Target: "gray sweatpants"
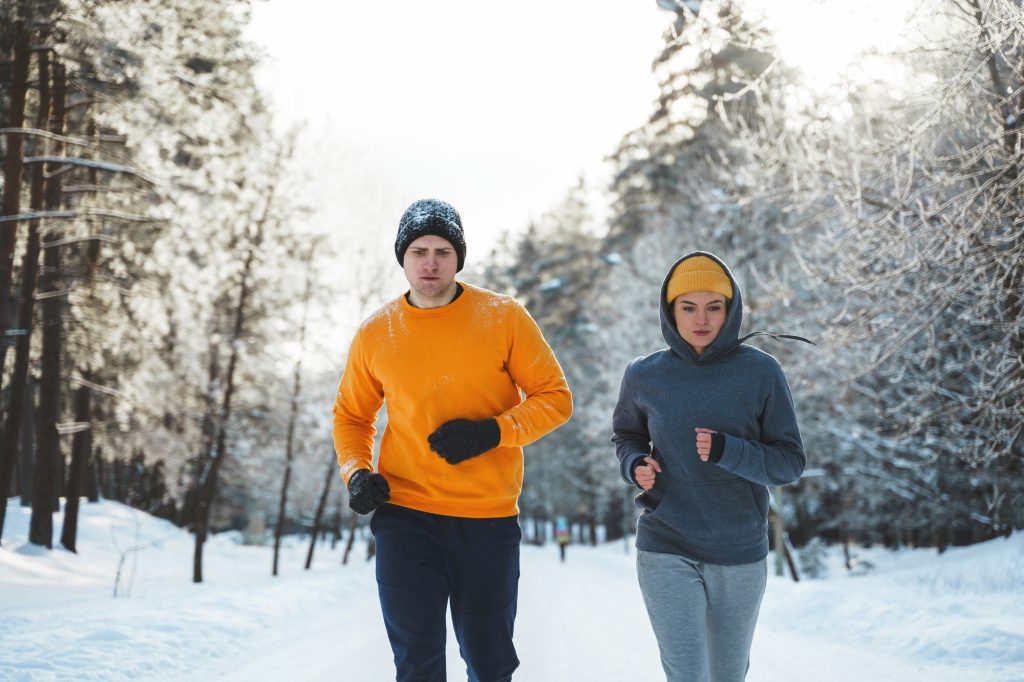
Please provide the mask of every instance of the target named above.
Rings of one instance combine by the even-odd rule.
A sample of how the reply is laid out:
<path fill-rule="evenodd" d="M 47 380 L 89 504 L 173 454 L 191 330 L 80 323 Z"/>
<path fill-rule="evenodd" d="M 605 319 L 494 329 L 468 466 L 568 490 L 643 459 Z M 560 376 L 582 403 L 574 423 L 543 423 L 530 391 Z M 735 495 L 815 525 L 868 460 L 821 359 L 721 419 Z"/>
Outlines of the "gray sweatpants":
<path fill-rule="evenodd" d="M 637 563 L 640 587 L 659 647 L 663 667 L 668 682 L 743 682 L 749 663 L 749 654 L 760 605 L 766 588 L 767 565 L 765 560 L 743 565 L 722 566 L 693 561 L 678 555 L 638 550 Z"/>

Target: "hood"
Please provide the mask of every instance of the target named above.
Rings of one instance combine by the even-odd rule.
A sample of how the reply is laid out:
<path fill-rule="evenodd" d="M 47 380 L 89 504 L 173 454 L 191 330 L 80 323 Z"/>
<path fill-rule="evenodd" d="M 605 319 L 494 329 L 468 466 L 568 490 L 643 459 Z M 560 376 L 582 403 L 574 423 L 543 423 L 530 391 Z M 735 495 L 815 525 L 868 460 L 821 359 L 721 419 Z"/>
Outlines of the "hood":
<path fill-rule="evenodd" d="M 740 288 L 729 268 L 724 262 L 712 253 L 701 251 L 694 251 L 677 260 L 669 269 L 664 279 L 659 296 L 659 305 L 662 335 L 671 350 L 682 359 L 697 363 L 706 364 L 731 354 L 740 344 L 739 334 L 742 323 L 743 311 L 742 295 Z M 698 256 L 705 256 L 717 262 L 724 269 L 732 284 L 733 294 L 725 322 L 717 337 L 705 350 L 703 355 L 699 356 L 689 344 L 684 341 L 676 328 L 670 306 L 665 300 L 669 280 L 673 271 L 683 261 Z"/>

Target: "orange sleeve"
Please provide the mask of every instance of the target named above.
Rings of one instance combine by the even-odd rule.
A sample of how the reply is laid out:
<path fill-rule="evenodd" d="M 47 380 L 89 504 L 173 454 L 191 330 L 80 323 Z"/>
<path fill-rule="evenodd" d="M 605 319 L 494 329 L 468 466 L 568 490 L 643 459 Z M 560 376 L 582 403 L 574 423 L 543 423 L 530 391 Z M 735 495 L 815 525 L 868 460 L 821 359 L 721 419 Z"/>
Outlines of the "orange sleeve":
<path fill-rule="evenodd" d="M 508 372 L 514 382 L 526 396 L 521 403 L 499 415 L 497 419 L 501 433 L 500 446 L 523 446 L 536 441 L 568 420 L 572 412 L 572 398 L 562 370 L 538 326 L 523 306 L 515 303 L 511 328 L 510 350 L 508 361 Z"/>
<path fill-rule="evenodd" d="M 376 431 L 374 424 L 383 402 L 384 396 L 382 384 L 373 374 L 364 350 L 366 330 L 360 329 L 356 334 L 349 351 L 345 369 L 333 407 L 333 438 L 342 480 L 347 484 L 352 473 L 362 468 L 372 469 L 373 442 Z"/>

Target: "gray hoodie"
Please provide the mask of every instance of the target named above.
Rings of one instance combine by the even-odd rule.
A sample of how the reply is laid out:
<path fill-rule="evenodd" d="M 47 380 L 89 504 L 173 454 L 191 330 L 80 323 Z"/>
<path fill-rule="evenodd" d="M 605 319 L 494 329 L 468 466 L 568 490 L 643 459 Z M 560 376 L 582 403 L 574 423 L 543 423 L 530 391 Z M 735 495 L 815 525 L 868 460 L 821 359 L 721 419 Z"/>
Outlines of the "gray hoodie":
<path fill-rule="evenodd" d="M 626 367 L 612 421 L 613 437 L 622 477 L 634 486 L 633 467 L 651 452 L 662 468 L 651 491 L 636 498 L 645 509 L 638 520 L 636 546 L 642 550 L 677 554 L 699 561 L 722 565 L 737 565 L 762 560 L 768 552 L 768 487 L 792 483 L 800 478 L 806 463 L 791 394 L 780 364 L 770 355 L 739 340 L 743 309 L 740 289 L 730 270 L 715 256 L 705 252 L 693 252 L 671 267 L 660 292 L 661 330 L 669 348 L 633 360 Z M 723 328 L 700 357 L 680 336 L 665 297 L 669 277 L 679 262 L 701 254 L 719 262 L 731 278 L 734 293 Z M 724 447 L 718 462 L 701 461 L 696 450 L 696 427 L 708 428 L 724 435 Z"/>

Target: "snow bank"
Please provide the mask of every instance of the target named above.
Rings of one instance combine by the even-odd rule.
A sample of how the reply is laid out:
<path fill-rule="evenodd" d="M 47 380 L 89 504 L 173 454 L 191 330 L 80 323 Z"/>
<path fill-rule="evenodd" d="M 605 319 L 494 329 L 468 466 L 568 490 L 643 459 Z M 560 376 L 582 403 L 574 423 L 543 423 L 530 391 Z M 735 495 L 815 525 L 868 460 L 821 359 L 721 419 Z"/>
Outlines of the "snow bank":
<path fill-rule="evenodd" d="M 203 585 L 191 584 L 192 537 L 172 525 L 113 502 L 83 505 L 78 555 L 26 545 L 28 513 L 11 500 L 0 559 L 0 680 L 393 680 L 389 649 L 377 605 L 372 563 L 365 562 L 365 548 L 358 544 L 349 565 L 341 567 L 339 553 L 321 545 L 312 571 L 302 571 L 306 545 L 302 539 L 288 538 L 283 549 L 281 577 L 270 577 L 271 549 L 238 545 L 232 536 L 214 536 L 207 545 Z M 874 566 L 865 576 L 847 576 L 837 550 L 827 555 L 828 577 L 798 583 L 771 577 L 753 649 L 749 682 L 910 682 L 1010 682 L 1024 679 L 1024 534 L 1009 538 L 945 552 L 858 550 L 858 559 Z M 633 551 L 620 542 L 595 548 L 570 546 L 565 564 L 559 562 L 557 547 L 524 546 L 516 641 L 522 665 L 516 677 L 519 682 L 661 680 L 657 651 L 636 586 Z M 449 678 L 459 680 L 465 675 L 454 638 L 449 634 Z M 119 566 L 118 596 L 112 596 Z"/>

